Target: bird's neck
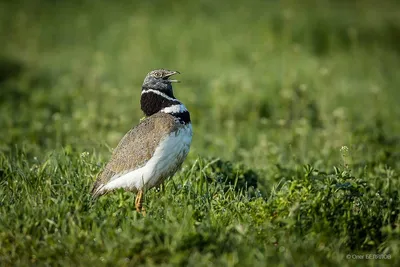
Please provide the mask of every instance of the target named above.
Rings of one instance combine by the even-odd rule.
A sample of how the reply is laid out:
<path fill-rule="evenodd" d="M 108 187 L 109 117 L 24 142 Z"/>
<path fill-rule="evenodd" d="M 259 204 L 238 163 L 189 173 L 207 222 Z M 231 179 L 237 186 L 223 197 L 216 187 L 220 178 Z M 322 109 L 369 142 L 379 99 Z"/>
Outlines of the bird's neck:
<path fill-rule="evenodd" d="M 184 105 L 177 99 L 172 94 L 168 95 L 158 90 L 149 88 L 143 88 L 141 95 L 141 108 L 147 117 L 159 112 L 167 113 L 173 116 L 181 123 L 185 124 L 190 123 L 190 115 L 188 111 Z"/>

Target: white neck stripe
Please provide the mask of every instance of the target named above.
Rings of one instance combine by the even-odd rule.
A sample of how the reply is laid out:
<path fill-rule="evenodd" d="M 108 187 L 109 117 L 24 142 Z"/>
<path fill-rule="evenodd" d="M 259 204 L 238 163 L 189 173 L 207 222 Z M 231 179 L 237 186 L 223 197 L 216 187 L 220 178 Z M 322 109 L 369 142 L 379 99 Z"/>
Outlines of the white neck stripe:
<path fill-rule="evenodd" d="M 180 104 L 180 101 L 174 98 L 170 97 L 167 95 L 157 90 L 151 89 L 145 89 L 147 90 L 142 90 L 141 94 L 143 95 L 145 93 L 149 93 L 149 92 L 157 94 L 171 101 L 179 102 Z"/>
<path fill-rule="evenodd" d="M 187 112 L 187 111 L 186 107 L 182 104 L 177 104 L 179 105 L 174 105 L 167 107 L 163 108 L 160 112 L 167 113 L 180 113 Z"/>

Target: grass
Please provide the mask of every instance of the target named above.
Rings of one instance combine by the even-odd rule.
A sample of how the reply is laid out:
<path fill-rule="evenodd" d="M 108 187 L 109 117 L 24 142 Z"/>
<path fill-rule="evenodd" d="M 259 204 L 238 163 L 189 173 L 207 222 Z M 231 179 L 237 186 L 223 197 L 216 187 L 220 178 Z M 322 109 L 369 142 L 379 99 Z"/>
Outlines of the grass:
<path fill-rule="evenodd" d="M 293 1 L 202 2 L 122 1 L 113 4 L 105 1 L 35 1 L 0 2 L 0 5 L 0 125 L 0 265 L 43 265 L 198 266 L 215 266 L 314 265 L 335 266 L 382 265 L 395 266 L 400 264 L 400 138 L 400 109 L 398 104 L 400 80 L 400 52 L 397 41 L 400 34 L 399 4 L 389 0 L 379 5 L 367 0 L 355 3 L 340 1 L 304 1 L 300 4 Z M 148 213 L 145 218 L 134 211 L 134 194 L 120 191 L 93 202 L 89 193 L 96 176 L 125 132 L 143 117 L 139 106 L 140 86 L 147 71 L 161 67 L 179 70 L 182 83 L 175 86 L 175 94 L 190 109 L 194 130 L 194 137 L 190 153 L 182 169 L 166 183 L 165 192 L 155 189 L 147 192 L 145 203 Z"/>

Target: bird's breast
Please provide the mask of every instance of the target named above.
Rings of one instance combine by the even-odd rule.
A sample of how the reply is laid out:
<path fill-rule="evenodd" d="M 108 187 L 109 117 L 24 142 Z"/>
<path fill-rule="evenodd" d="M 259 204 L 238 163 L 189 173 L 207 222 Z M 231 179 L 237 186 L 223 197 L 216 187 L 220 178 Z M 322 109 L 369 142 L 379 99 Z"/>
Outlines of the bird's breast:
<path fill-rule="evenodd" d="M 152 174 L 146 184 L 147 189 L 158 185 L 168 177 L 173 175 L 178 169 L 181 165 L 187 156 L 190 149 L 192 138 L 192 127 L 191 123 L 179 126 L 176 130 L 168 135 L 160 144 L 155 151 L 151 161 L 147 164 L 149 168 L 152 168 Z"/>

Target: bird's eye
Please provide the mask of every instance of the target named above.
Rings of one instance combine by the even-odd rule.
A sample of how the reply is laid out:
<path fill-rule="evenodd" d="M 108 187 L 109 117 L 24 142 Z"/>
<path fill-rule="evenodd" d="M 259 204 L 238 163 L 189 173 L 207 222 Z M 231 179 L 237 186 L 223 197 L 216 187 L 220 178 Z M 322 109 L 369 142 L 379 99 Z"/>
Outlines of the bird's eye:
<path fill-rule="evenodd" d="M 159 72 L 155 72 L 154 75 L 156 78 L 161 78 L 162 76 L 163 75 Z"/>

